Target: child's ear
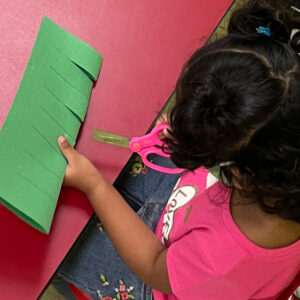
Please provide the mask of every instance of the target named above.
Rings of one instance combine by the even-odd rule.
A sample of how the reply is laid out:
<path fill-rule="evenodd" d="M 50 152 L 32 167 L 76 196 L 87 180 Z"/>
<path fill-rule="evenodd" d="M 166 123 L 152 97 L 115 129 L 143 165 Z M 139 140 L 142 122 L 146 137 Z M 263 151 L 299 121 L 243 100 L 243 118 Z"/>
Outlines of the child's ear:
<path fill-rule="evenodd" d="M 233 176 L 232 179 L 232 183 L 234 187 L 240 190 L 242 189 L 242 187 L 240 183 L 241 177 L 241 175 L 239 169 L 236 167 L 231 167 L 230 170 Z"/>

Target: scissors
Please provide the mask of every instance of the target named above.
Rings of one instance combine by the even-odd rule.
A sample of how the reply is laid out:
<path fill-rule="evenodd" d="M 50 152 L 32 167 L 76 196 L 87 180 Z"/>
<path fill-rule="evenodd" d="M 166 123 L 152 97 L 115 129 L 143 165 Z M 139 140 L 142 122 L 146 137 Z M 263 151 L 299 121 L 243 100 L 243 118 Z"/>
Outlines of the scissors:
<path fill-rule="evenodd" d="M 159 138 L 160 134 L 165 128 L 169 128 L 168 124 L 160 124 L 152 129 L 150 133 L 140 137 L 136 137 L 130 138 L 115 134 L 95 129 L 93 132 L 92 139 L 103 142 L 128 148 L 133 152 L 137 153 L 141 156 L 142 160 L 146 166 L 157 171 L 170 174 L 176 174 L 181 173 L 185 170 L 181 168 L 169 168 L 157 165 L 150 161 L 147 157 L 151 154 L 156 154 L 160 156 L 166 157 L 170 157 L 170 154 L 163 151 L 164 142 Z"/>

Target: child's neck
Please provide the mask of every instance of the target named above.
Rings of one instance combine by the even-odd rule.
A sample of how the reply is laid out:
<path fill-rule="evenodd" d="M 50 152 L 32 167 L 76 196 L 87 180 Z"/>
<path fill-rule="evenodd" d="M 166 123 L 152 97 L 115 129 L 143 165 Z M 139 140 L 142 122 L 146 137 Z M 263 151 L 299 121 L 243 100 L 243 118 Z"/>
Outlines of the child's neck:
<path fill-rule="evenodd" d="M 255 201 L 249 203 L 249 200 L 245 201 L 237 188 L 233 188 L 231 200 L 231 212 L 233 220 L 246 237 L 258 246 L 269 249 L 281 248 L 289 245 L 300 239 L 300 224 L 290 220 L 284 220 L 277 216 L 266 213 L 260 208 L 259 204 Z"/>

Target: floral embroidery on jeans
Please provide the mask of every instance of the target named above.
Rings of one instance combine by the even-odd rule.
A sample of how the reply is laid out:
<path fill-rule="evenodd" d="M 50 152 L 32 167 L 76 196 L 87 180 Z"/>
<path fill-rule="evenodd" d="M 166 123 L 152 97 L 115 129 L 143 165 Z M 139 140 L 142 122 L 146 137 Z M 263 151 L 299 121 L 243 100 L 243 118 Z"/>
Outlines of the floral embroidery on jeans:
<path fill-rule="evenodd" d="M 98 222 L 97 225 L 96 225 L 99 231 L 102 232 L 104 231 L 104 229 L 102 225 L 102 223 Z"/>
<path fill-rule="evenodd" d="M 100 274 L 100 278 L 103 283 L 101 284 L 104 286 L 108 286 L 109 284 L 108 280 L 107 282 L 105 276 L 102 274 Z"/>
<path fill-rule="evenodd" d="M 116 287 L 114 290 L 116 294 L 115 297 L 110 296 L 106 296 L 102 297 L 102 300 L 124 300 L 135 299 L 134 295 L 132 295 L 132 290 L 133 292 L 134 288 L 133 286 L 129 286 L 127 289 L 126 286 L 123 280 L 118 280 L 119 285 L 117 289 Z M 101 274 L 100 277 L 103 286 L 107 286 L 111 283 L 108 282 L 103 274 Z"/>
<path fill-rule="evenodd" d="M 139 174 L 145 174 L 147 169 L 142 160 L 140 156 L 136 156 L 134 161 L 131 167 L 130 175 L 132 175 L 134 177 L 138 175 Z"/>

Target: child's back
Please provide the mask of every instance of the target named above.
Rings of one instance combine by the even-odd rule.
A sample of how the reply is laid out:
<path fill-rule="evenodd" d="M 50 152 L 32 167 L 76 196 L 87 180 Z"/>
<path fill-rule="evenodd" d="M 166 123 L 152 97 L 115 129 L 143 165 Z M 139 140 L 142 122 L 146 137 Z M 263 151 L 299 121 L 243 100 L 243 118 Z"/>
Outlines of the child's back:
<path fill-rule="evenodd" d="M 294 278 L 300 268 L 300 240 L 290 246 L 290 240 L 286 240 L 285 234 L 289 232 L 284 223 L 277 217 L 272 216 L 269 224 L 269 215 L 265 216 L 261 209 L 255 207 L 256 203 L 237 205 L 232 202 L 238 201 L 238 196 L 232 194 L 232 190 L 221 183 L 216 183 L 208 187 L 210 177 L 206 169 L 200 167 L 195 174 L 189 173 L 182 177 L 171 195 L 164 214 L 161 219 L 155 232 L 168 248 L 168 272 L 173 292 L 176 296 L 167 296 L 155 291 L 155 299 L 220 299 L 224 300 L 239 299 L 276 299 L 281 292 Z M 296 224 L 298 236 L 300 231 L 300 225 Z M 275 232 L 275 240 L 272 238 Z"/>

